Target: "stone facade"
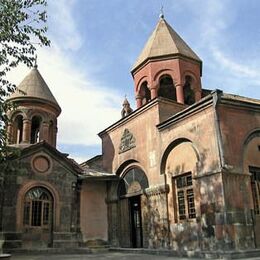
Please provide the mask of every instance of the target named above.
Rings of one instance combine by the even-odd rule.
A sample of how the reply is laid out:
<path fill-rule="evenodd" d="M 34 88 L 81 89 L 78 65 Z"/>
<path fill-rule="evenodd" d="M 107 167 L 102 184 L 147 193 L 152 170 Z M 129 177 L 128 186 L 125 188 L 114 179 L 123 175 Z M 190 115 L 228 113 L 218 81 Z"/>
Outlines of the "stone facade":
<path fill-rule="evenodd" d="M 152 101 L 132 114 L 113 125 L 100 134 L 103 141 L 103 165 L 122 178 L 132 168 L 141 168 L 147 176 L 149 187 L 134 193 L 126 193 L 125 200 L 137 196 L 141 196 L 142 236 L 143 242 L 142 246 L 148 248 L 171 248 L 178 251 L 193 250 L 229 250 L 254 249 L 259 241 L 257 237 L 257 228 L 259 223 L 253 211 L 252 190 L 249 169 L 250 164 L 255 167 L 259 167 L 258 146 L 259 140 L 257 128 L 259 113 L 253 112 L 259 104 L 255 104 L 253 100 L 247 100 L 248 104 L 241 110 L 241 99 L 216 91 L 197 103 L 175 114 L 167 120 L 160 123 L 158 110 L 159 106 L 163 111 L 164 100 L 158 99 Z M 179 220 L 179 203 L 176 192 L 176 182 L 179 176 L 182 176 L 191 172 L 196 217 Z M 122 231 L 120 225 L 123 216 L 118 195 L 119 183 L 118 188 L 115 184 L 110 186 L 109 198 L 118 198 L 116 211 L 115 203 L 108 204 L 109 209 L 112 213 L 108 223 L 117 222 L 117 227 L 111 225 L 111 243 L 115 246 L 131 246 L 131 236 L 128 242 L 121 243 L 126 231 Z M 135 138 L 135 146 L 122 154 L 119 149 L 121 136 L 127 128 Z M 226 133 L 234 133 L 238 131 L 241 137 L 235 134 L 229 137 Z M 225 134 L 225 128 L 234 128 L 235 124 L 237 131 L 229 129 Z M 243 127 L 239 127 L 240 120 L 244 121 Z M 232 145 L 239 147 L 235 148 L 231 154 Z M 127 232 L 131 233 L 130 227 Z"/>
<path fill-rule="evenodd" d="M 29 92 L 36 88 L 34 97 L 14 95 L 10 99 L 18 103 L 17 111 L 10 113 L 11 122 L 8 128 L 10 145 L 20 148 L 20 154 L 14 161 L 19 164 L 19 170 L 13 175 L 6 179 L 6 189 L 3 207 L 3 228 L 6 248 L 73 247 L 83 246 L 88 247 L 109 245 L 115 247 L 162 249 L 174 250 L 181 254 L 189 251 L 250 250 L 260 246 L 259 228 L 260 222 L 260 101 L 233 95 L 226 94 L 219 90 L 211 91 L 203 89 L 201 85 L 202 62 L 199 58 L 162 17 L 132 70 L 137 109 L 132 110 L 127 99 L 123 102 L 122 118 L 99 133 L 102 143 L 102 155 L 97 156 L 79 165 L 56 149 L 57 118 L 60 112 L 59 106 L 36 68 L 20 86 Z M 34 115 L 39 119 L 33 123 Z"/>
<path fill-rule="evenodd" d="M 6 240 L 4 246 L 6 248 L 20 247 L 25 248 L 43 248 L 51 245 L 55 247 L 74 246 L 78 246 L 78 238 L 79 222 L 77 218 L 77 213 L 79 209 L 78 200 L 78 191 L 71 185 L 78 182 L 76 172 L 64 156 L 47 144 L 43 142 L 23 149 L 17 163 L 20 170 L 16 170 L 14 174 L 6 178 L 6 189 L 3 210 L 3 230 Z M 32 224 L 25 222 L 26 210 L 25 202 L 27 193 L 31 191 L 38 192 L 38 187 L 48 190 L 51 195 L 51 205 L 47 212 L 48 216 L 42 216 L 42 211 L 39 212 L 39 218 L 44 217 L 49 218 L 49 223 L 43 227 L 37 222 L 38 214 L 33 215 L 31 221 L 36 223 Z M 44 199 L 36 198 L 30 209 L 31 211 L 36 210 L 36 205 L 37 201 L 44 201 Z M 37 206 L 41 207 L 40 203 Z"/>

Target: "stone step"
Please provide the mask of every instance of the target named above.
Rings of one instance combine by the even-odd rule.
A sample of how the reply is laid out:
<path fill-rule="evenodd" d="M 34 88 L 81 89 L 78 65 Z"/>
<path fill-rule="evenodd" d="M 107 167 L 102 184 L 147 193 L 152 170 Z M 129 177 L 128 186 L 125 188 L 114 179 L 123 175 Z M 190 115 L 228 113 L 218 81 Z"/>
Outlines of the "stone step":
<path fill-rule="evenodd" d="M 79 242 L 76 240 L 54 240 L 53 243 L 53 248 L 78 248 L 79 246 Z"/>
<path fill-rule="evenodd" d="M 48 248 L 30 249 L 21 248 L 19 249 L 10 249 L 8 253 L 14 254 L 14 255 L 18 254 L 29 255 L 37 255 L 54 254 L 90 254 L 92 253 L 90 249 L 88 248 Z"/>
<path fill-rule="evenodd" d="M 76 240 L 78 237 L 78 233 L 64 232 L 54 232 L 53 235 L 53 239 L 56 240 Z"/>

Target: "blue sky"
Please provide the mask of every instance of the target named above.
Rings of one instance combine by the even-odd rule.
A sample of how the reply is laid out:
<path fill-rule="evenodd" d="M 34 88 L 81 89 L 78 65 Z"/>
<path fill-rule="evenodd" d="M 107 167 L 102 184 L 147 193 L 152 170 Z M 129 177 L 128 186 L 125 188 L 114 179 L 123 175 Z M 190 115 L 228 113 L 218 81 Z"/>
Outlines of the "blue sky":
<path fill-rule="evenodd" d="M 68 153 L 79 162 L 101 153 L 101 143 L 96 134 L 120 118 L 120 113 L 125 93 L 134 109 L 135 108 L 133 82 L 130 70 L 148 38 L 158 22 L 161 4 L 163 4 L 165 17 L 168 22 L 181 36 L 203 61 L 203 71 L 202 82 L 203 88 L 215 89 L 219 88 L 226 92 L 260 99 L 260 20 L 259 16 L 260 0 L 163 0 L 158 1 L 122 0 L 57 0 L 48 2 L 48 34 L 52 43 L 50 48 L 38 50 L 38 57 L 39 69 L 63 110 L 59 120 L 58 148 L 62 151 Z M 15 82 L 19 83 L 28 72 L 28 68 L 20 67 L 12 76 Z"/>

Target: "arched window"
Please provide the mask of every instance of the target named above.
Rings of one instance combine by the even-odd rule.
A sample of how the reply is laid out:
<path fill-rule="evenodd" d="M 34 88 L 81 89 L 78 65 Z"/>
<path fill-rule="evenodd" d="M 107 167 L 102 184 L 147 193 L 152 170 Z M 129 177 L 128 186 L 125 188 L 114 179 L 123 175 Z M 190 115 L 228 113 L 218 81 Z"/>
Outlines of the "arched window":
<path fill-rule="evenodd" d="M 185 79 L 185 83 L 183 88 L 184 94 L 184 103 L 190 105 L 194 103 L 195 103 L 195 99 L 194 92 L 191 87 L 193 82 L 193 80 L 191 76 L 186 76 Z"/>
<path fill-rule="evenodd" d="M 41 122 L 41 117 L 37 116 L 35 116 L 32 118 L 31 129 L 31 144 L 35 144 L 33 143 L 39 142 L 40 138 L 40 134 Z"/>
<path fill-rule="evenodd" d="M 15 144 L 18 144 L 22 142 L 23 130 L 23 119 L 22 115 L 18 115 L 15 119 L 14 124 L 14 134 L 13 139 Z"/>
<path fill-rule="evenodd" d="M 172 100 L 176 101 L 176 90 L 173 81 L 171 77 L 167 75 L 165 75 L 160 78 L 159 85 L 158 96 L 164 97 Z"/>
<path fill-rule="evenodd" d="M 144 189 L 148 187 L 148 180 L 145 174 L 140 168 L 137 167 L 129 169 L 121 180 L 119 184 L 119 188 L 118 193 L 119 197 L 125 196 L 127 193 L 128 195 L 132 194 L 132 195 L 142 191 Z"/>
<path fill-rule="evenodd" d="M 145 82 L 143 82 L 140 88 L 140 94 L 142 97 L 142 105 L 146 104 L 147 103 L 151 100 L 151 93 L 148 87 L 148 84 L 146 80 Z"/>
<path fill-rule="evenodd" d="M 35 187 L 28 191 L 25 196 L 24 202 L 24 206 L 23 223 L 25 226 L 36 227 L 41 227 L 48 226 L 51 224 L 52 220 L 52 215 L 53 199 L 49 191 L 46 189 L 42 187 Z"/>

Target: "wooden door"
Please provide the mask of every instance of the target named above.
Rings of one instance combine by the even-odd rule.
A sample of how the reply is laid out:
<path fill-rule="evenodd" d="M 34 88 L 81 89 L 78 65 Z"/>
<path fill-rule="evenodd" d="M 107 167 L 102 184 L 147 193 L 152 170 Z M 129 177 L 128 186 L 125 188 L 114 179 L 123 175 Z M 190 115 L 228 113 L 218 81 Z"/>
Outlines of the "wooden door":
<path fill-rule="evenodd" d="M 130 221 L 129 214 L 130 216 L 129 209 L 129 201 L 126 197 L 125 199 L 120 199 L 119 204 L 119 219 L 120 223 L 119 228 L 120 226 L 119 234 L 120 246 L 123 247 L 127 247 L 127 248 L 131 247 L 130 232 Z"/>

